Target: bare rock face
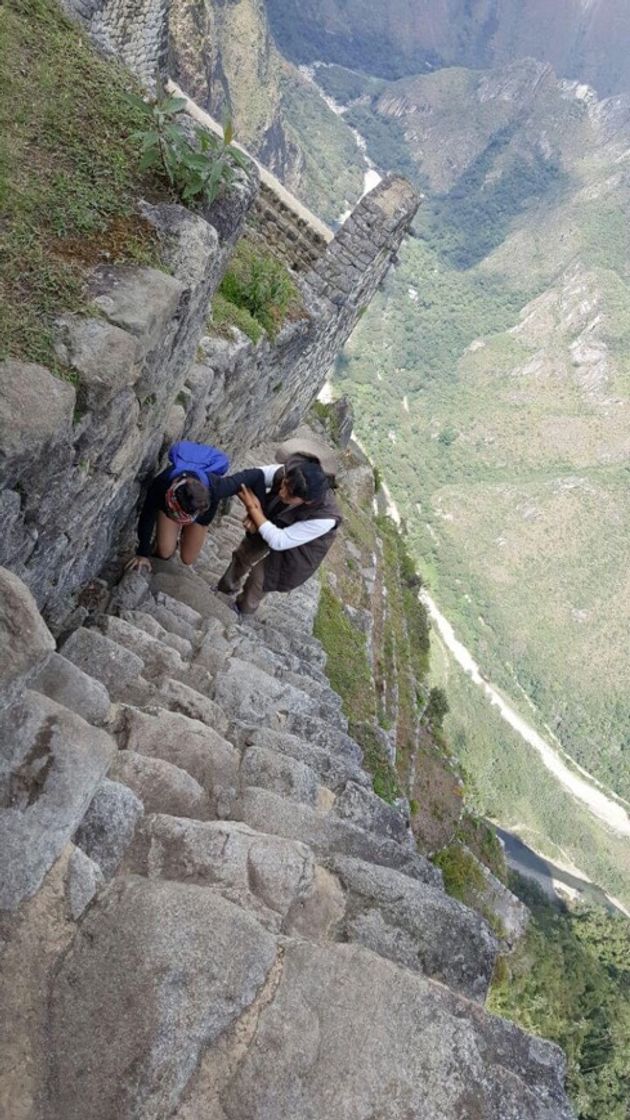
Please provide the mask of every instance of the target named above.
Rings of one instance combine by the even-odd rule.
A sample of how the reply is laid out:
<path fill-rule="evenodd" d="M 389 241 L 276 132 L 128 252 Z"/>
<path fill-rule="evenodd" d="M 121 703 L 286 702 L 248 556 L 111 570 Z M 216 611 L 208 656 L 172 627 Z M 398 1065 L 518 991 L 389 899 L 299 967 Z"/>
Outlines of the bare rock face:
<path fill-rule="evenodd" d="M 51 1120 L 130 1120 L 160 1120 L 170 1114 L 195 1067 L 202 1049 L 212 1044 L 254 1000 L 275 958 L 275 940 L 251 917 L 212 891 L 179 883 L 151 881 L 134 877 L 117 882 L 107 897 L 88 916 L 53 986 L 50 1029 L 52 1066 Z"/>
<path fill-rule="evenodd" d="M 552 1045 L 527 1036 L 511 1025 L 471 1013 L 470 1005 L 427 980 L 401 970 L 361 948 L 350 946 L 321 947 L 294 943 L 286 948 L 283 973 L 272 1004 L 262 1012 L 254 1041 L 240 1065 L 219 1093 L 224 1115 L 245 1120 L 279 1120 L 284 1115 L 296 1120 L 341 1120 L 349 1115 L 392 1120 L 420 1116 L 429 1120 L 442 1120 L 446 1117 L 482 1117 L 486 1120 L 573 1120 L 562 1089 L 563 1060 L 560 1051 Z"/>
<path fill-rule="evenodd" d="M 0 909 L 14 910 L 38 889 L 45 875 L 77 828 L 114 754 L 115 743 L 104 731 L 92 727 L 78 716 L 43 696 L 33 692 L 27 692 L 24 697 L 2 713 L 0 724 L 0 742 L 7 745 L 7 752 L 0 760 L 0 881 Z"/>
<path fill-rule="evenodd" d="M 30 670 L 47 659 L 55 647 L 54 640 L 39 613 L 32 595 L 21 581 L 10 570 L 2 568 L 0 572 L 0 707 L 4 695 L 6 699 L 13 691 L 12 687 Z"/>

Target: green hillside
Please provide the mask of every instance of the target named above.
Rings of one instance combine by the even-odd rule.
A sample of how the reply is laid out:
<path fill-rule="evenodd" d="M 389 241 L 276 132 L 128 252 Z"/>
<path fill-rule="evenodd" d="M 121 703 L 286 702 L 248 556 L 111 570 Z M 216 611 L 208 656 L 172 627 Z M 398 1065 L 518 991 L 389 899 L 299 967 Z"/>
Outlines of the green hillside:
<path fill-rule="evenodd" d="M 337 371 L 339 387 L 355 401 L 359 433 L 387 479 L 404 516 L 411 544 L 443 610 L 487 674 L 543 728 L 549 725 L 572 756 L 618 793 L 630 798 L 630 703 L 628 699 L 630 596 L 626 555 L 630 524 L 630 355 L 628 193 L 624 163 L 630 128 L 619 105 L 583 101 L 546 77 L 533 95 L 520 66 L 484 78 L 457 70 L 394 84 L 361 109 L 377 121 L 396 108 L 396 135 L 407 136 L 405 159 L 413 158 L 427 197 L 398 269 L 357 327 Z M 541 807 L 516 802 L 509 767 L 486 767 L 487 706 L 481 698 L 472 719 L 465 763 L 475 778 L 479 808 L 508 821 L 521 821 L 563 847 L 568 836 L 549 807 L 541 829 Z M 569 803 L 560 817 L 572 816 L 573 857 L 578 866 L 595 869 L 594 850 L 601 847 L 600 882 L 620 888 L 607 836 L 593 837 Z M 495 119 L 486 107 L 491 90 L 502 105 Z M 377 154 L 380 123 L 372 130 L 372 157 Z M 479 112 L 471 90 L 484 98 Z M 524 694 L 538 710 L 533 718 Z"/>

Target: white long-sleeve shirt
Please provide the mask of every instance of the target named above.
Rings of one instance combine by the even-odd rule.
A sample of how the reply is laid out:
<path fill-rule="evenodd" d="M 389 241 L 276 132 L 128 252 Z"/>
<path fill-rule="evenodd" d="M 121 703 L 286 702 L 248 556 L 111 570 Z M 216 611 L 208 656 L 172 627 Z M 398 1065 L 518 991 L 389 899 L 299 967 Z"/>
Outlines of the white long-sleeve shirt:
<path fill-rule="evenodd" d="M 263 522 L 258 531 L 272 551 L 281 551 L 300 546 L 323 535 L 333 529 L 336 522 L 331 518 L 315 518 L 298 522 L 283 529 L 276 526 L 269 521 Z M 268 489 L 272 486 L 275 475 L 279 468 L 278 464 L 261 467 L 264 475 L 265 485 Z"/>

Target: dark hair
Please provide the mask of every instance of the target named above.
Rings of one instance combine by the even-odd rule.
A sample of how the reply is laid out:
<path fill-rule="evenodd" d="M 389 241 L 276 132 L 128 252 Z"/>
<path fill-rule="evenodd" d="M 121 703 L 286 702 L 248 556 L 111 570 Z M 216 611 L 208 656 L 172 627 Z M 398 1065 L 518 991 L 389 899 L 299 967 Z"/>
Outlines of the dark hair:
<path fill-rule="evenodd" d="M 177 500 L 182 509 L 188 514 L 195 515 L 206 512 L 209 508 L 210 504 L 210 489 L 195 477 L 188 477 L 184 475 L 179 477 L 186 479 L 185 483 L 178 487 L 177 492 Z"/>
<path fill-rule="evenodd" d="M 329 487 L 329 480 L 318 461 L 305 458 L 297 464 L 291 464 L 286 470 L 284 479 L 293 497 L 300 498 L 307 502 L 311 502 L 320 499 Z"/>

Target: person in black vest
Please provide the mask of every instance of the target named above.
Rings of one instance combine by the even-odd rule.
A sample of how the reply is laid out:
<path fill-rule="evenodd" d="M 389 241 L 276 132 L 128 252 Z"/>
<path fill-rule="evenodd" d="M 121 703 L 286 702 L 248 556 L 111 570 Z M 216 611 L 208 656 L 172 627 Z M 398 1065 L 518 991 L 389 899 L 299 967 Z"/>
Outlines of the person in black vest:
<path fill-rule="evenodd" d="M 245 584 L 234 605 L 239 614 L 252 614 L 257 610 L 264 595 L 271 591 L 288 592 L 301 585 L 316 571 L 332 544 L 342 517 L 333 495 L 329 478 L 316 457 L 295 454 L 283 466 L 273 465 L 260 468 L 267 494 L 262 500 L 259 486 L 242 485 L 237 494 L 246 510 L 246 536 L 233 553 L 231 562 L 218 584 L 217 590 L 227 594 L 236 592 L 245 578 Z"/>

